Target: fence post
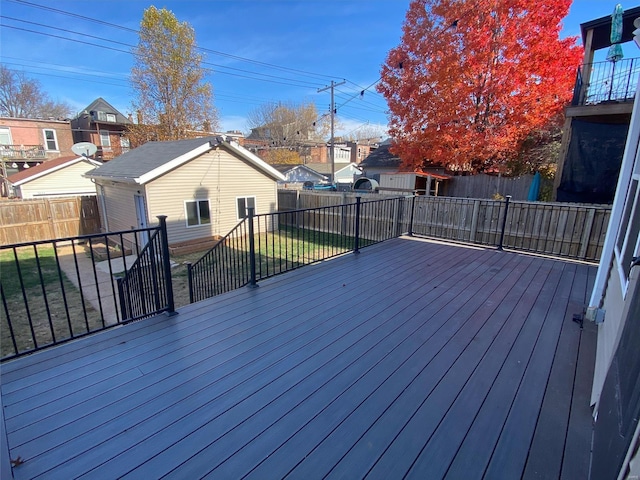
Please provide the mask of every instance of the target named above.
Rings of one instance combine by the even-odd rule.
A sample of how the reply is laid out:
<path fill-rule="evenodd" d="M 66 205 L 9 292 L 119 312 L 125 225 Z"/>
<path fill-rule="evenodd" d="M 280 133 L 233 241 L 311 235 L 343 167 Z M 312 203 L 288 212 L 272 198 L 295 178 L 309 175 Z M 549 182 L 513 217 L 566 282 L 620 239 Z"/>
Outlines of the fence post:
<path fill-rule="evenodd" d="M 409 227 L 408 232 L 408 236 L 413 236 L 413 225 L 414 219 L 415 205 L 416 197 L 415 193 L 412 197 L 412 198 Z"/>
<path fill-rule="evenodd" d="M 356 200 L 355 225 L 354 251 L 355 254 L 359 254 L 359 242 L 360 220 L 360 215 L 361 197 L 357 195 Z"/>
<path fill-rule="evenodd" d="M 588 209 L 585 221 L 583 228 L 583 232 L 579 248 L 578 257 L 583 260 L 586 260 L 588 249 L 590 243 L 591 237 L 595 216 L 595 208 L 590 208 L 592 209 Z"/>
<path fill-rule="evenodd" d="M 189 304 L 194 303 L 193 298 L 194 298 L 193 291 L 192 267 L 192 262 L 185 262 L 187 267 L 188 290 L 189 292 Z"/>
<path fill-rule="evenodd" d="M 500 239 L 498 247 L 498 250 L 502 251 L 503 249 L 503 244 L 505 232 L 507 217 L 508 210 L 509 204 L 511 197 L 510 195 L 507 195 L 505 199 L 504 216 L 503 214 L 501 230 Z"/>
<path fill-rule="evenodd" d="M 172 281 L 170 260 L 168 244 L 167 228 L 166 223 L 167 215 L 159 215 L 157 217 L 160 223 L 162 258 L 165 279 L 167 302 L 167 313 L 171 316 L 176 314 L 174 301 Z"/>
<path fill-rule="evenodd" d="M 257 287 L 256 278 L 256 266 L 255 249 L 254 226 L 254 207 L 247 207 L 248 214 L 249 230 L 249 244 L 250 252 L 249 250 L 250 260 L 250 270 L 249 287 L 253 288 Z"/>
<path fill-rule="evenodd" d="M 122 286 L 123 279 L 118 276 L 117 280 L 117 286 L 120 303 L 121 317 L 121 321 L 123 321 L 130 318 L 131 316 L 129 313 L 129 308 L 127 307 L 126 298 L 124 294 L 123 285 Z"/>

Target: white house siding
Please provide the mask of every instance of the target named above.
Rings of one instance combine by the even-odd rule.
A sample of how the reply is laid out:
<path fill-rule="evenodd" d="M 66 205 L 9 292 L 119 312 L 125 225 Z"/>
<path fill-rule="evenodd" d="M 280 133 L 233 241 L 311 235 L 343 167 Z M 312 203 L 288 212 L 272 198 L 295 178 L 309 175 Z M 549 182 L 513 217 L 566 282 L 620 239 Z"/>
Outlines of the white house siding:
<path fill-rule="evenodd" d="M 107 212 L 102 212 L 102 205 L 100 205 L 102 225 L 107 225 L 110 232 L 129 230 L 137 227 L 137 220 L 134 196 L 139 192 L 144 192 L 144 187 L 140 185 L 121 183 L 116 183 L 102 180 L 98 180 L 97 183 L 104 187 L 104 206 Z M 159 223 L 155 217 L 148 222 L 151 227 Z M 133 242 L 132 236 L 127 236 L 126 240 Z M 104 221 L 107 217 L 107 222 Z"/>
<path fill-rule="evenodd" d="M 96 190 L 95 184 L 89 179 L 81 176 L 87 172 L 94 169 L 95 165 L 90 165 L 85 162 L 79 162 L 52 172 L 24 183 L 19 187 L 23 199 L 34 198 L 46 196 L 63 196 L 86 195 L 96 195 Z"/>
<path fill-rule="evenodd" d="M 149 218 L 154 220 L 157 215 L 167 215 L 169 244 L 220 235 L 224 236 L 238 223 L 236 205 L 236 197 L 256 196 L 256 209 L 259 214 L 277 211 L 277 182 L 242 160 L 222 148 L 217 148 L 146 184 L 146 196 Z M 198 226 L 186 227 L 185 200 L 210 199 L 211 224 Z"/>
<path fill-rule="evenodd" d="M 355 174 L 361 175 L 361 171 L 356 167 L 352 164 L 341 168 L 338 166 L 335 172 L 335 183 L 353 183 L 353 179 Z"/>
<path fill-rule="evenodd" d="M 384 174 L 380 174 L 380 179 L 379 183 L 380 187 L 389 188 L 396 188 L 400 191 L 415 190 L 416 179 L 414 173 L 404 173 L 386 174 L 382 173 Z"/>
<path fill-rule="evenodd" d="M 592 404 L 598 400 L 610 365 L 618 343 L 618 339 L 622 332 L 622 316 L 624 305 L 622 287 L 619 273 L 614 265 L 610 272 L 607 284 L 606 296 L 603 303 L 603 308 L 606 313 L 604 322 L 598 326 L 598 334 L 596 356 L 595 369 L 592 390 Z"/>

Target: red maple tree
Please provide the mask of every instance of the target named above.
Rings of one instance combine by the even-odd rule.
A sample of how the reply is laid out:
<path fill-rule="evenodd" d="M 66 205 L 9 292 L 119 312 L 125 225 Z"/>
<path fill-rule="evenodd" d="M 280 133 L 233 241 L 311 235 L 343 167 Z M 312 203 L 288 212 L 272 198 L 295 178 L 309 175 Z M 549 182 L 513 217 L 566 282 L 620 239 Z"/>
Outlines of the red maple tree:
<path fill-rule="evenodd" d="M 411 170 L 430 164 L 442 165 L 454 170 L 483 171 L 503 168 L 507 161 L 516 158 L 523 141 L 532 132 L 562 118 L 561 111 L 571 98 L 576 69 L 582 58 L 582 47 L 578 46 L 576 37 L 560 39 L 561 20 L 568 12 L 572 0 L 412 0 L 407 13 L 400 45 L 390 51 L 381 71 L 381 81 L 376 89 L 387 98 L 390 112 L 390 133 L 393 139 L 392 151 L 403 160 L 403 169 Z"/>

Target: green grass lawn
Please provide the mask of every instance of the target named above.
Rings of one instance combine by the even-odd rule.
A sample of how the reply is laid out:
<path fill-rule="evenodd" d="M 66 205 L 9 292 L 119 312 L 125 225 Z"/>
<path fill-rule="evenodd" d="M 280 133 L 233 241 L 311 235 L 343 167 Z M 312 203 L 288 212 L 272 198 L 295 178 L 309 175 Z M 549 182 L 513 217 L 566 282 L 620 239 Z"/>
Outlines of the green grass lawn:
<path fill-rule="evenodd" d="M 96 318 L 96 313 L 86 301 L 83 303 L 79 292 L 67 278 L 64 273 L 58 270 L 54 248 L 50 245 L 42 245 L 35 247 L 24 247 L 16 251 L 17 257 L 13 250 L 0 250 L 0 281 L 6 301 L 6 311 L 4 305 L 1 312 L 0 335 L 0 357 L 15 354 L 15 349 L 11 336 L 12 329 L 19 353 L 36 347 L 52 343 L 55 337 L 56 341 L 70 337 L 97 328 L 99 324 Z M 86 310 L 88 319 L 84 320 Z"/>
<path fill-rule="evenodd" d="M 287 227 L 275 232 L 262 233 L 255 235 L 255 245 L 257 256 L 256 268 L 258 279 L 270 276 L 350 251 L 353 247 L 353 237 L 344 236 L 337 234 L 298 229 L 291 227 Z M 215 266 L 222 267 L 224 274 L 224 283 L 228 285 L 243 284 L 246 280 L 245 273 L 249 267 L 243 263 L 247 257 L 250 242 L 246 241 L 235 243 L 231 241 L 225 245 L 217 248 L 226 249 Z M 176 307 L 189 304 L 188 279 L 186 262 L 196 263 L 206 252 L 197 252 L 185 255 L 172 257 L 173 261 L 179 265 L 172 270 L 172 277 Z M 227 291 L 222 286 L 218 292 Z"/>

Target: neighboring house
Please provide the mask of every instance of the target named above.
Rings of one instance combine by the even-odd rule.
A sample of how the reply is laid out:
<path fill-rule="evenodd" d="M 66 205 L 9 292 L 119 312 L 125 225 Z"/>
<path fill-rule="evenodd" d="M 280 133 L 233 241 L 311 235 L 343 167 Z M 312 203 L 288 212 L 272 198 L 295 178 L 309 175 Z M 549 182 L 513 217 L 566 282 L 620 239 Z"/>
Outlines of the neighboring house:
<path fill-rule="evenodd" d="M 402 160 L 390 152 L 391 140 L 387 139 L 383 142 L 358 165 L 363 171 L 363 175 L 369 178 L 375 179 L 379 182 L 381 173 L 394 173 L 398 172 L 402 164 Z"/>
<path fill-rule="evenodd" d="M 31 166 L 44 160 L 73 155 L 71 148 L 74 142 L 69 120 L 50 120 L 0 117 L 0 150 L 3 159 L 18 163 L 26 162 Z"/>
<path fill-rule="evenodd" d="M 292 188 L 301 187 L 306 182 L 311 182 L 315 184 L 328 182 L 329 178 L 328 176 L 321 174 L 305 165 L 277 164 L 270 165 L 284 176 L 285 180 L 277 183 L 286 188 Z"/>
<path fill-rule="evenodd" d="M 611 46 L 612 14 L 580 24 L 584 51 L 583 63 L 578 69 L 572 102 L 565 110 L 562 144 L 554 185 L 554 200 L 568 202 L 610 204 L 613 199 L 631 115 L 636 84 L 640 75 L 639 58 L 622 58 L 614 62 L 607 60 L 605 55 Z M 621 43 L 631 42 L 633 38 L 634 20 L 640 16 L 640 6 L 624 11 Z M 597 52 L 603 61 L 595 61 Z"/>
<path fill-rule="evenodd" d="M 0 117 L 0 170 L 1 194 L 6 197 L 11 194 L 7 181 L 8 176 L 35 166 L 44 161 L 64 156 L 76 155 L 72 152 L 73 138 L 69 120 L 52 120 Z"/>
<path fill-rule="evenodd" d="M 640 473 L 638 448 L 640 404 L 640 294 L 640 100 L 636 93 L 630 125 L 614 198 L 612 210 L 600 262 L 586 316 L 598 323 L 598 337 L 592 395 L 592 402 L 595 406 L 594 414 L 593 461 L 591 467 L 591 478 L 637 478 Z M 640 82 L 636 82 L 635 92 L 640 92 Z M 635 26 L 640 27 L 640 18 L 635 21 Z M 640 44 L 640 39 L 635 39 L 636 43 Z"/>
<path fill-rule="evenodd" d="M 351 158 L 350 162 L 353 163 L 360 164 L 365 158 L 369 156 L 371 152 L 377 148 L 377 144 L 372 144 L 355 141 L 356 142 L 347 142 L 346 145 L 351 151 Z"/>
<path fill-rule="evenodd" d="M 326 144 L 313 146 L 309 150 L 310 162 L 306 162 L 315 164 L 320 163 L 331 163 L 330 145 Z M 334 163 L 344 165 L 352 162 L 352 148 L 344 144 L 334 144 Z"/>
<path fill-rule="evenodd" d="M 70 122 L 75 143 L 84 142 L 94 143 L 98 149 L 93 158 L 101 160 L 110 160 L 130 150 L 130 144 L 126 129 L 133 122 L 116 109 L 102 98 L 97 98 Z"/>
<path fill-rule="evenodd" d="M 246 214 L 246 207 L 253 206 L 257 214 L 277 212 L 277 182 L 285 179 L 278 171 L 238 144 L 221 137 L 200 138 L 168 142 L 149 142 L 120 156 L 88 174 L 96 183 L 102 224 L 107 231 L 125 230 L 134 227 L 144 228 L 157 223 L 157 215 L 167 215 L 169 245 L 204 242 L 215 236 L 225 236 Z"/>
<path fill-rule="evenodd" d="M 44 162 L 38 165 L 14 174 L 7 178 L 15 196 L 25 199 L 43 197 L 96 195 L 95 184 L 83 175 L 101 165 L 101 163 L 84 157 L 74 156 L 72 157 L 62 157 Z"/>
<path fill-rule="evenodd" d="M 346 184 L 352 184 L 356 176 L 362 175 L 362 170 L 355 164 L 350 163 L 348 164 L 334 164 L 335 180 L 331 178 L 331 163 L 310 163 L 305 166 L 315 171 L 326 176 L 331 183 Z"/>

